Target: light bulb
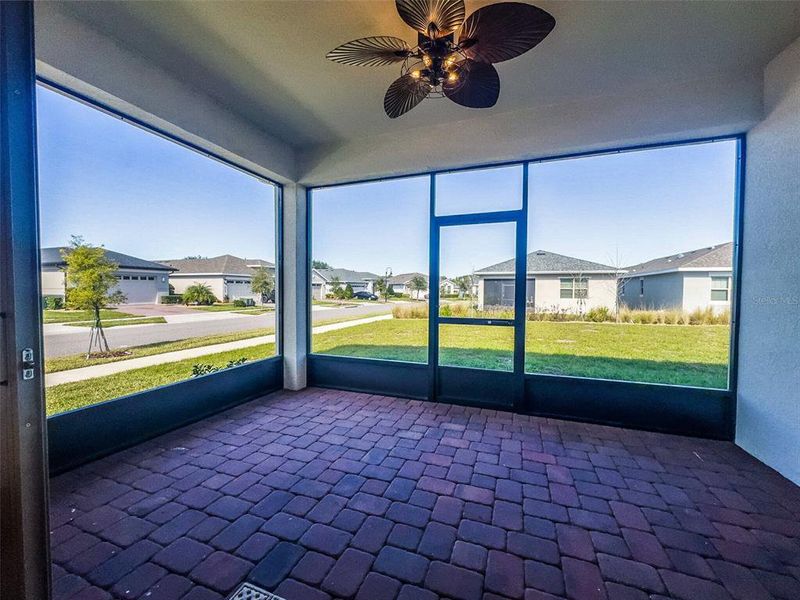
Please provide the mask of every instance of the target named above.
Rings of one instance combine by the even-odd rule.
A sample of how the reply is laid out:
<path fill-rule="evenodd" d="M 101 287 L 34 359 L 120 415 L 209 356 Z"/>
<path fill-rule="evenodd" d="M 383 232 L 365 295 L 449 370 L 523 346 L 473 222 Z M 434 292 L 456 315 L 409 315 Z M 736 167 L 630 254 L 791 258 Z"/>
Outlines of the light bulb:
<path fill-rule="evenodd" d="M 430 67 L 432 63 L 432 59 L 428 55 L 424 55 L 423 58 L 423 63 L 424 63 L 426 67 Z"/>
<path fill-rule="evenodd" d="M 415 79 L 419 79 L 420 75 L 420 71 L 418 70 L 416 70 L 411 72 L 411 77 Z"/>
<path fill-rule="evenodd" d="M 450 72 L 448 76 L 447 81 L 452 83 L 458 80 L 458 73 L 454 72 Z"/>

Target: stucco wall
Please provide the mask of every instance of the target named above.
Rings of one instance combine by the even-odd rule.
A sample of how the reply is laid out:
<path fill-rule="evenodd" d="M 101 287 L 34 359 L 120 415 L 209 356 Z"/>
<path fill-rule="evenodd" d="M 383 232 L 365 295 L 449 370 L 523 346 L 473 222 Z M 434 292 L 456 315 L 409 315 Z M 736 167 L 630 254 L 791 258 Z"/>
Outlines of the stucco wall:
<path fill-rule="evenodd" d="M 685 310 L 690 311 L 697 309 L 704 309 L 709 306 L 717 313 L 721 312 L 729 308 L 729 302 L 719 301 L 713 301 L 711 298 L 711 276 L 718 276 L 730 277 L 730 273 L 716 272 L 692 272 L 684 274 L 684 294 L 683 305 Z M 729 286 L 729 300 L 731 296 L 731 290 Z"/>
<path fill-rule="evenodd" d="M 222 276 L 214 277 L 194 277 L 190 275 L 182 276 L 173 275 L 170 276 L 169 281 L 173 286 L 176 294 L 182 294 L 190 286 L 197 284 L 204 284 L 210 287 L 215 296 L 221 301 L 225 295 L 223 280 Z"/>
<path fill-rule="evenodd" d="M 576 299 L 560 299 L 560 275 L 535 275 L 535 293 L 534 302 L 537 310 L 549 310 L 555 306 L 562 310 L 566 309 L 571 312 L 579 312 L 581 305 L 584 311 L 600 307 L 606 307 L 613 310 L 615 306 L 616 288 L 614 275 L 586 275 L 588 282 L 588 296 L 583 303 Z"/>
<path fill-rule="evenodd" d="M 59 296 L 63 297 L 65 293 L 65 275 L 63 271 L 57 270 L 43 270 L 41 274 L 41 292 L 43 296 Z"/>
<path fill-rule="evenodd" d="M 644 295 L 640 294 L 641 287 L 640 277 L 632 276 L 625 282 L 625 294 L 621 298 L 623 303 L 629 307 L 639 309 L 664 309 L 681 308 L 683 304 L 683 276 L 677 272 L 644 276 Z"/>
<path fill-rule="evenodd" d="M 770 63 L 765 72 L 765 119 L 747 134 L 746 193 L 743 219 L 742 276 L 739 357 L 738 402 L 736 442 L 746 450 L 800 485 L 800 314 L 800 272 L 798 268 L 797 249 L 800 244 L 800 99 L 800 38 Z"/>
<path fill-rule="evenodd" d="M 157 303 L 161 295 L 168 294 L 168 273 L 164 271 L 140 271 L 128 269 L 121 269 L 116 273 L 120 277 L 124 276 L 129 277 L 135 276 L 140 279 L 121 279 L 113 291 L 117 290 L 122 291 L 126 296 L 126 303 Z M 63 271 L 49 268 L 41 273 L 42 296 L 52 295 L 64 297 L 65 285 L 65 275 Z M 152 281 L 146 277 L 153 277 Z"/>
<path fill-rule="evenodd" d="M 615 306 L 616 290 L 616 281 L 614 275 L 586 275 L 588 282 L 588 296 L 583 303 L 576 299 L 560 298 L 560 278 L 566 276 L 557 274 L 551 275 L 538 274 L 533 276 L 535 284 L 534 289 L 534 303 L 536 311 L 564 310 L 575 313 L 599 307 L 606 307 L 613 310 Z M 479 278 L 478 283 L 478 300 L 479 306 L 483 306 L 484 290 L 484 278 Z M 497 280 L 505 277 L 492 275 L 485 278 Z M 513 279 L 513 275 L 506 278 Z"/>

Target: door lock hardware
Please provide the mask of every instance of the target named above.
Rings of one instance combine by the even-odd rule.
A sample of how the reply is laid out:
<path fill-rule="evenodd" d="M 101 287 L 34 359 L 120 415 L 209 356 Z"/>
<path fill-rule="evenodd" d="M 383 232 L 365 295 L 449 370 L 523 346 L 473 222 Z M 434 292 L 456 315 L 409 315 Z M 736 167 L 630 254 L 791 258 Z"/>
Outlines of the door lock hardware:
<path fill-rule="evenodd" d="M 22 373 L 22 380 L 32 380 L 35 376 L 35 369 L 36 365 L 34 359 L 34 351 L 30 348 L 26 348 L 21 351 Z"/>

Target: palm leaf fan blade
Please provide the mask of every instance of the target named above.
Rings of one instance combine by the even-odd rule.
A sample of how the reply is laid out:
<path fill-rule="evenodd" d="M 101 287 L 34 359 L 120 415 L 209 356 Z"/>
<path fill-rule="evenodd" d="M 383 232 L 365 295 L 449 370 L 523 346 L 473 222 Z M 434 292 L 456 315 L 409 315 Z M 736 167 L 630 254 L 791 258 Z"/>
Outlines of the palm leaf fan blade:
<path fill-rule="evenodd" d="M 472 108 L 488 108 L 494 106 L 499 97 L 500 87 L 499 74 L 493 65 L 468 59 L 460 63 L 458 71 L 459 75 L 456 81 L 444 81 L 443 86 L 443 93 L 450 99 L 460 105 Z"/>
<path fill-rule="evenodd" d="M 384 102 L 384 108 L 387 115 L 391 118 L 396 118 L 409 111 L 422 101 L 428 94 L 431 88 L 429 84 L 414 77 L 410 74 L 406 74 L 394 81 L 389 87 L 385 95 Z"/>
<path fill-rule="evenodd" d="M 504 2 L 486 6 L 477 10 L 466 19 L 459 34 L 458 43 L 466 57 L 478 61 L 488 63 L 496 63 L 511 59 L 526 52 L 541 42 L 555 27 L 555 18 L 544 10 L 528 4 L 513 2 Z"/>
<path fill-rule="evenodd" d="M 402 62 L 410 55 L 410 47 L 403 39 L 390 36 L 374 36 L 353 40 L 341 45 L 329 52 L 326 56 L 331 61 L 354 66 L 382 66 Z"/>
<path fill-rule="evenodd" d="M 431 38 L 441 37 L 453 32 L 463 23 L 466 11 L 464 0 L 396 0 L 396 7 L 402 19 L 415 30 Z"/>

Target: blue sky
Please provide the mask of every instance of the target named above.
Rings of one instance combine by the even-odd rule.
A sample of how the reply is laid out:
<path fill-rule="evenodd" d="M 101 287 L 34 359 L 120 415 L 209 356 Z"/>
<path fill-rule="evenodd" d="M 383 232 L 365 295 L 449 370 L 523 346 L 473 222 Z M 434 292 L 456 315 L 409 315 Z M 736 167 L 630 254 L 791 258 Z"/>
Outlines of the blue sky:
<path fill-rule="evenodd" d="M 528 251 L 541 249 L 614 266 L 626 266 L 667 255 L 732 240 L 736 142 L 727 141 L 531 164 L 529 174 Z M 313 256 L 335 266 L 383 273 L 388 265 L 395 273 L 411 271 L 428 272 L 428 178 L 420 177 L 316 190 L 313 205 Z M 519 209 L 522 184 L 521 166 L 437 176 L 437 214 Z M 514 257 L 513 224 L 487 225 L 443 228 L 441 236 L 441 274 L 454 277 Z"/>
<path fill-rule="evenodd" d="M 147 259 L 177 258 L 189 255 L 213 256 L 228 253 L 244 257 L 274 260 L 274 188 L 269 184 L 42 87 L 38 88 L 39 170 L 42 246 L 64 245 L 72 234 L 82 235 L 88 242 Z M 532 164 L 530 168 L 528 250 L 542 249 L 611 265 L 625 266 L 661 256 L 732 240 L 736 143 L 729 141 Z M 313 196 L 312 255 L 337 267 L 382 273 L 389 267 L 395 273 L 428 270 L 429 179 L 423 176 L 316 190 Z M 438 214 L 518 208 L 521 195 L 521 166 L 437 176 Z M 508 224 L 443 229 L 441 273 L 454 277 L 513 257 L 513 226 Z"/>
<path fill-rule="evenodd" d="M 247 258 L 261 258 L 273 261 L 275 243 L 274 186 L 52 91 L 38 86 L 39 184 L 41 239 L 42 247 L 65 245 L 73 234 L 82 235 L 87 242 L 146 259 L 180 258 L 189 255 L 213 256 L 228 253 Z"/>

